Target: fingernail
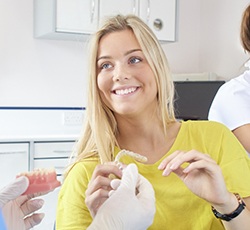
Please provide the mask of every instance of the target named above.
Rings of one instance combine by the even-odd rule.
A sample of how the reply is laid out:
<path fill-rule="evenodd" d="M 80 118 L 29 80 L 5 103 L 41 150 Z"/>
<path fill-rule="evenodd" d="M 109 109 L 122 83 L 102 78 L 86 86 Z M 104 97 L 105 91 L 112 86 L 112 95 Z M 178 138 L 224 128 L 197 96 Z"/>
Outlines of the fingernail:
<path fill-rule="evenodd" d="M 158 167 L 159 170 L 163 170 L 164 167 L 163 164 L 160 164 Z"/>
<path fill-rule="evenodd" d="M 173 170 L 174 170 L 178 167 L 176 163 L 172 163 L 174 164 L 170 165 L 170 169 Z"/>
<path fill-rule="evenodd" d="M 164 170 L 166 171 L 163 171 L 162 175 L 164 176 L 168 176 L 170 173 L 170 171 L 168 170 Z"/>

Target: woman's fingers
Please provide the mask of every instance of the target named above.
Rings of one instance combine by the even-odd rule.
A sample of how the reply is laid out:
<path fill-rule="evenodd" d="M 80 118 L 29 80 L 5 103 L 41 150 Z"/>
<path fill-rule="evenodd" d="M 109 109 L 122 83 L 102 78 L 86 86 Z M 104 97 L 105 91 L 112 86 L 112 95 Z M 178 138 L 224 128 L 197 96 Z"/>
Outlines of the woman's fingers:
<path fill-rule="evenodd" d="M 92 175 L 92 177 L 90 181 L 90 184 L 97 176 L 101 176 L 108 177 L 112 174 L 120 178 L 122 175 L 122 171 L 113 163 L 108 164 L 107 162 L 107 164 L 99 165 L 97 165 Z"/>
<path fill-rule="evenodd" d="M 111 179 L 107 177 L 99 176 L 98 176 L 90 183 L 89 184 L 89 185 L 86 191 L 86 196 L 88 196 L 95 192 L 96 191 L 100 189 L 107 189 L 107 190 L 111 189 L 110 187 L 110 183 Z"/>
<path fill-rule="evenodd" d="M 88 208 L 90 212 L 92 217 L 94 218 L 100 206 L 106 201 L 109 196 L 109 191 L 111 191 L 111 189 L 108 189 L 110 190 L 100 188 L 91 194 L 86 196 L 85 201 L 86 205 Z"/>
<path fill-rule="evenodd" d="M 102 204 L 109 196 L 109 191 L 113 190 L 112 189 L 110 185 L 111 180 L 111 175 L 115 176 L 120 178 L 122 175 L 122 171 L 113 163 L 108 164 L 98 165 L 95 169 L 92 176 L 87 189 L 85 193 L 86 195 L 85 201 L 87 206 L 89 209 L 92 216 L 93 217 L 94 217 L 98 209 Z"/>
<path fill-rule="evenodd" d="M 102 188 L 103 189 L 111 189 L 110 184 L 111 178 L 110 180 L 110 175 L 115 175 L 115 176 L 120 178 L 122 176 L 122 172 L 116 165 L 112 164 L 106 164 L 102 165 L 98 165 L 95 169 L 93 173 L 92 177 L 89 183 L 88 187 L 86 191 L 86 196 L 88 196 L 95 192 L 97 190 Z"/>
<path fill-rule="evenodd" d="M 216 162 L 206 160 L 204 159 L 200 159 L 202 160 L 195 161 L 191 163 L 185 168 L 183 169 L 183 173 L 188 173 L 194 170 L 203 169 L 204 169 L 209 172 L 212 173 L 215 171 L 215 165 L 217 168 L 217 164 L 214 163 Z"/>
<path fill-rule="evenodd" d="M 158 167 L 159 170 L 162 170 L 166 168 L 166 167 L 169 163 L 173 159 L 177 156 L 179 155 L 177 154 L 179 154 L 183 151 L 176 151 L 174 152 L 163 160 Z"/>
<path fill-rule="evenodd" d="M 183 166 L 181 166 L 185 163 L 187 163 L 191 164 L 194 162 L 200 161 L 209 162 L 215 164 L 215 162 L 209 155 L 201 153 L 195 150 L 192 150 L 187 152 L 181 151 L 177 151 L 172 154 L 168 157 L 163 160 L 159 166 L 158 169 L 163 170 L 163 175 L 165 176 L 169 175 L 172 171 L 174 171 L 179 174 L 182 171 L 175 171 L 180 168 L 183 170 Z M 184 166 L 184 167 L 188 167 L 186 166 L 188 165 Z"/>

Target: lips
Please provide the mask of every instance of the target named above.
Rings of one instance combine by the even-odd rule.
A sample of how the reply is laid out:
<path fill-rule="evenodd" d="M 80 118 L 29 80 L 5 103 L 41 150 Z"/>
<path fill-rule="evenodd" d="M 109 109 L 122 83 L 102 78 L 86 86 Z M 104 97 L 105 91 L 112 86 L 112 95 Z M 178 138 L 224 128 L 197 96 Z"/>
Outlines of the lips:
<path fill-rule="evenodd" d="M 129 87 L 131 88 L 122 89 L 118 89 L 113 91 L 116 95 L 127 95 L 133 93 L 137 90 L 138 87 Z"/>

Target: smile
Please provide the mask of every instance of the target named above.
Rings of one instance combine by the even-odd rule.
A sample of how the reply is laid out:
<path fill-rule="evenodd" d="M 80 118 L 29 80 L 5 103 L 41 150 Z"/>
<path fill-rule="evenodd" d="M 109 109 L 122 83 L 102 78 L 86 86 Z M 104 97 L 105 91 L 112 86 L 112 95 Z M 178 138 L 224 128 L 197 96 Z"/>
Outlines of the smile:
<path fill-rule="evenodd" d="M 113 92 L 117 95 L 127 95 L 136 91 L 137 89 L 137 87 L 130 87 L 132 88 L 122 89 L 116 90 Z"/>

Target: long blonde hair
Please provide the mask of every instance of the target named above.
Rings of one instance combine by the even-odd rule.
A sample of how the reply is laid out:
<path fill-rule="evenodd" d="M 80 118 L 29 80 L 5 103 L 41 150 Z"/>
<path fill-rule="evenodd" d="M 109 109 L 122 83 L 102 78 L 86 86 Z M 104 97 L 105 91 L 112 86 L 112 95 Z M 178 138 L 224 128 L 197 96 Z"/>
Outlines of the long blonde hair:
<path fill-rule="evenodd" d="M 166 57 L 156 37 L 148 26 L 144 22 L 134 15 L 128 15 L 126 16 L 118 15 L 113 17 L 108 18 L 98 31 L 93 35 L 90 48 L 89 71 L 88 99 L 83 130 L 81 137 L 78 142 L 75 155 L 75 163 L 81 160 L 95 155 L 99 158 L 101 163 L 113 160 L 113 154 L 115 146 L 119 146 L 116 140 L 117 128 L 117 123 L 112 111 L 108 108 L 102 100 L 98 89 L 97 80 L 97 53 L 100 40 L 104 35 L 115 32 L 129 29 L 133 32 L 140 45 L 143 52 L 155 76 L 158 90 L 158 98 L 160 115 L 165 132 L 166 134 L 167 124 L 175 121 L 173 104 L 174 90 Z"/>

